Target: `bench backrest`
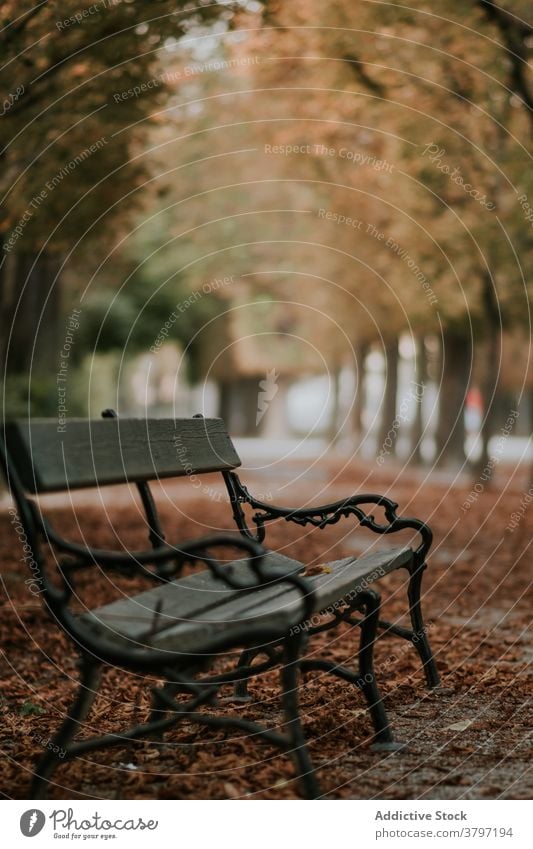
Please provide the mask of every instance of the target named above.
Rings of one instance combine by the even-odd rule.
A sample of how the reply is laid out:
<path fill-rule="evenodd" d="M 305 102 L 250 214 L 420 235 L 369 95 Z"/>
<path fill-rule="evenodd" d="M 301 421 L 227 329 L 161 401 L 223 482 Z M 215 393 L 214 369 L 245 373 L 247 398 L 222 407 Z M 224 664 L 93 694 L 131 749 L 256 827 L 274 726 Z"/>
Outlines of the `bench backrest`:
<path fill-rule="evenodd" d="M 241 464 L 222 419 L 195 418 L 185 419 L 67 419 L 64 425 L 58 426 L 57 419 L 36 419 L 7 422 L 4 427 L 5 441 L 10 460 L 17 472 L 23 486 L 28 492 L 41 493 L 87 487 L 143 481 L 234 469 Z"/>

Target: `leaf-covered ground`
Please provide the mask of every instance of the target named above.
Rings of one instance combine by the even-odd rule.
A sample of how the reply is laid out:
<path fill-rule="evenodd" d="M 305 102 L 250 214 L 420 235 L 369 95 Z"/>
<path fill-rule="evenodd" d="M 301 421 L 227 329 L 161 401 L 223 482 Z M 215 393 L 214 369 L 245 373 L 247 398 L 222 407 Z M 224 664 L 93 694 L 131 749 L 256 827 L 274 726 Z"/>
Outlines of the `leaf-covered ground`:
<path fill-rule="evenodd" d="M 435 542 L 424 584 L 424 606 L 444 689 L 433 695 L 423 687 L 417 655 L 405 640 L 387 637 L 377 641 L 376 669 L 396 738 L 407 745 L 395 754 L 379 754 L 370 749 L 371 728 L 360 693 L 350 685 L 316 672 L 308 675 L 300 692 L 306 732 L 323 791 L 327 798 L 531 798 L 533 781 L 530 768 L 532 718 L 529 625 L 531 618 L 531 538 L 533 511 L 523 507 L 528 484 L 525 474 L 499 469 L 497 480 L 469 499 L 473 482 L 465 477 L 456 482 L 441 474 L 376 470 L 364 465 L 346 468 L 338 461 L 305 469 L 297 462 L 246 476 L 262 495 L 289 504 L 329 501 L 355 491 L 381 491 L 399 502 L 401 512 L 427 519 L 435 531 Z M 60 765 L 50 795 L 55 798 L 293 798 L 298 796 L 291 759 L 258 740 L 184 724 L 168 733 L 164 749 L 146 742 L 130 744 Z M 2 579 L 0 698 L 0 789 L 7 798 L 25 798 L 33 765 L 57 726 L 75 692 L 76 658 L 72 646 L 53 624 L 25 582 L 29 574 L 21 562 L 22 550 L 8 513 L 9 501 L 4 497 L 0 514 L 0 556 Z M 138 508 L 123 491 L 109 490 L 103 504 L 86 492 L 78 495 L 76 513 L 57 495 L 43 502 L 57 527 L 72 538 L 84 537 L 93 544 L 141 547 L 145 539 Z M 231 518 L 217 480 L 209 476 L 198 490 L 188 481 L 170 485 L 159 493 L 169 538 L 191 537 L 205 529 L 231 528 Z M 144 720 L 149 708 L 149 680 L 115 668 L 108 670 L 83 735 L 107 733 Z M 362 550 L 369 535 L 347 520 L 322 532 L 274 524 L 270 527 L 269 544 L 303 560 L 316 563 Z M 252 681 L 253 702 L 245 706 L 222 701 L 223 709 L 276 728 L 282 721 L 276 670 Z M 96 571 L 81 580 L 84 602 L 90 607 L 145 587 L 139 579 L 108 579 Z M 309 651 L 353 665 L 359 632 L 346 626 L 313 639 Z M 403 622 L 405 609 L 405 575 L 398 573 L 379 582 L 386 619 Z"/>

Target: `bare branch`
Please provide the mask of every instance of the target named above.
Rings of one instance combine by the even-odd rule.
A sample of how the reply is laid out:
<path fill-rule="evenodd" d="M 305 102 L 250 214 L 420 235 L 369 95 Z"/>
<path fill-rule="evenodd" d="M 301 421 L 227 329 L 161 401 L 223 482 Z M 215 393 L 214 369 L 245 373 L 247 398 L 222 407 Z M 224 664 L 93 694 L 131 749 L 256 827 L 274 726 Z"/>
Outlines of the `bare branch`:
<path fill-rule="evenodd" d="M 386 97 L 386 90 L 384 86 L 370 77 L 367 72 L 362 61 L 352 54 L 343 55 L 343 60 L 349 64 L 351 69 L 358 80 L 370 91 L 378 97 Z"/>

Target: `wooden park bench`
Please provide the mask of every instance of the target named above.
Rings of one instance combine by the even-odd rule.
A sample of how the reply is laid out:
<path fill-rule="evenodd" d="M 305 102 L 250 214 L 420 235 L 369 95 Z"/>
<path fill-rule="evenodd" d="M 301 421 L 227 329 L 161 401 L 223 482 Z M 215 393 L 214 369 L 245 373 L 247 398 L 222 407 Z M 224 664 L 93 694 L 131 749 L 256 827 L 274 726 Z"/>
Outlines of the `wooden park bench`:
<path fill-rule="evenodd" d="M 233 470 L 241 464 L 221 419 L 120 419 L 107 410 L 99 420 L 70 419 L 60 428 L 55 420 L 40 419 L 6 422 L 0 448 L 6 477 L 32 552 L 32 574 L 50 614 L 73 642 L 80 655 L 80 682 L 76 698 L 50 746 L 36 765 L 31 797 L 42 797 L 58 763 L 103 747 L 123 747 L 126 741 L 157 738 L 180 720 L 255 735 L 292 754 L 305 797 L 316 798 L 320 793 L 301 723 L 298 694 L 299 674 L 312 670 L 326 671 L 354 684 L 365 696 L 375 732 L 375 746 L 387 749 L 395 745 L 374 675 L 373 648 L 378 629 L 404 637 L 418 649 L 429 686 L 438 686 L 438 677 L 424 625 L 420 603 L 421 581 L 432 537 L 429 528 L 420 520 L 397 517 L 397 504 L 380 495 L 358 495 L 314 509 L 291 509 L 265 504 L 252 497 Z M 62 538 L 43 515 L 39 499 L 31 496 L 113 484 L 135 484 L 143 507 L 150 544 L 144 551 L 106 550 Z M 321 528 L 352 515 L 362 525 L 381 535 L 407 529 L 419 533 L 418 547 L 401 546 L 335 561 L 307 577 L 304 564 L 263 547 L 266 523 L 278 519 Z M 184 541 L 165 539 L 148 480 L 222 471 L 238 531 Z M 78 737 L 99 687 L 100 672 L 108 665 L 160 677 L 165 685 L 152 686 L 152 711 L 143 724 L 116 733 L 82 739 Z M 246 698 L 248 678 L 279 665 L 284 728 L 269 728 L 234 715 L 215 698 L 223 687 L 233 686 L 235 700 Z M 304 655 L 308 638 L 343 621 L 360 625 L 359 670 Z M 83 609 L 77 590 L 78 574 L 92 569 L 95 578 L 113 573 L 147 578 L 151 587 L 136 596 L 123 596 L 99 609 Z M 380 621 L 380 596 L 368 585 L 399 567 L 408 570 L 408 604 L 412 629 Z M 212 663 L 222 656 L 239 661 L 223 668 Z M 248 527 L 244 506 L 253 508 L 254 531 Z M 379 522 L 367 509 L 381 508 L 385 517 Z M 182 570 L 200 563 L 204 569 Z"/>

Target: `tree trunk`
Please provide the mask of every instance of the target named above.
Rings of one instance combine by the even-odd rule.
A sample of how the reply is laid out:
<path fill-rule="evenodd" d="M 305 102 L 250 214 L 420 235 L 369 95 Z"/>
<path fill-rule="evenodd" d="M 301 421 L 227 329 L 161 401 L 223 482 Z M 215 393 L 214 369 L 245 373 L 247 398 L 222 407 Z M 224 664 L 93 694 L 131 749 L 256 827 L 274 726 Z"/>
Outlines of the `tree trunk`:
<path fill-rule="evenodd" d="M 60 266 L 60 258 L 42 253 L 36 261 L 36 254 L 29 253 L 19 254 L 7 254 L 0 276 L 1 342 L 0 352 L 2 371 L 6 368 L 8 374 L 24 374 L 32 371 L 39 375 L 54 374 L 57 367 L 57 361 L 63 342 L 61 331 L 61 302 L 60 281 L 55 279 Z"/>
<path fill-rule="evenodd" d="M 218 385 L 219 392 L 218 411 L 218 415 L 224 422 L 228 428 L 230 424 L 231 404 L 231 383 L 228 381 L 221 381 Z"/>
<path fill-rule="evenodd" d="M 357 444 L 362 440 L 364 428 L 363 421 L 363 415 L 366 403 L 366 359 L 369 345 L 362 343 L 355 347 L 356 362 L 355 387 L 355 397 L 353 407 L 353 431 Z"/>
<path fill-rule="evenodd" d="M 341 372 L 340 367 L 336 366 L 330 373 L 332 400 L 331 416 L 328 426 L 328 440 L 331 447 L 336 443 L 339 437 L 340 409 L 340 392 Z"/>
<path fill-rule="evenodd" d="M 481 454 L 473 469 L 474 475 L 478 476 L 482 471 L 490 477 L 492 469 L 488 466 L 489 458 L 489 441 L 494 432 L 495 412 L 497 413 L 496 403 L 501 353 L 501 337 L 502 331 L 497 299 L 490 274 L 487 272 L 484 277 L 483 300 L 486 334 L 485 357 L 482 385 L 482 392 L 484 409 L 481 430 Z"/>
<path fill-rule="evenodd" d="M 396 410 L 398 383 L 398 372 L 399 358 L 398 341 L 396 338 L 385 346 L 385 383 L 383 399 L 381 407 L 381 416 L 379 434 L 379 440 L 376 454 L 383 456 L 394 456 L 396 451 L 396 443 L 398 435 L 398 428 L 393 426 L 396 415 Z"/>
<path fill-rule="evenodd" d="M 263 389 L 260 384 L 264 381 L 261 377 L 250 377 L 238 376 L 234 380 L 221 382 L 220 387 L 220 400 L 219 404 L 220 414 L 232 434 L 238 436 L 258 436 L 258 427 L 276 393 L 274 380 L 266 378 L 268 385 Z M 261 393 L 264 400 L 261 412 L 257 412 Z"/>
<path fill-rule="evenodd" d="M 275 382 L 271 378 L 258 381 L 256 385 L 259 390 L 256 397 L 255 428 L 255 435 L 265 439 L 280 439 L 286 437 L 289 429 L 287 415 L 287 398 L 289 383 L 286 378 L 276 375 Z"/>
<path fill-rule="evenodd" d="M 462 465 L 465 460 L 464 443 L 465 439 L 464 406 L 472 369 L 472 338 L 463 331 L 448 328 L 443 331 L 442 346 L 441 379 L 439 397 L 439 417 L 436 434 L 437 452 L 436 461 L 437 465 Z"/>
<path fill-rule="evenodd" d="M 529 386 L 527 391 L 529 411 L 529 432 L 533 442 L 533 386 Z M 529 475 L 529 484 L 530 490 L 533 490 L 533 458 L 530 462 Z"/>
<path fill-rule="evenodd" d="M 14 253 L 8 253 L 4 258 L 3 264 L 0 269 L 0 359 L 3 376 L 6 365 L 10 331 L 13 319 L 14 310 L 16 306 L 17 276 L 18 256 Z"/>
<path fill-rule="evenodd" d="M 424 431 L 423 399 L 423 395 L 418 398 L 415 410 L 415 417 L 410 434 L 411 440 L 410 462 L 417 464 L 421 464 L 423 460 L 421 452 L 421 443 Z M 417 337 L 416 344 L 416 353 L 415 380 L 419 387 L 427 385 L 428 371 L 428 361 L 425 340 L 425 336 Z"/>
<path fill-rule="evenodd" d="M 29 410 L 35 415 L 56 415 L 57 408 L 56 376 L 59 368 L 60 354 L 65 342 L 66 329 L 63 325 L 60 279 L 56 277 L 60 267 L 60 256 L 54 255 L 27 253 L 13 253 L 6 255 L 0 274 L 0 366 L 7 381 L 4 387 L 4 415 L 18 415 Z"/>

